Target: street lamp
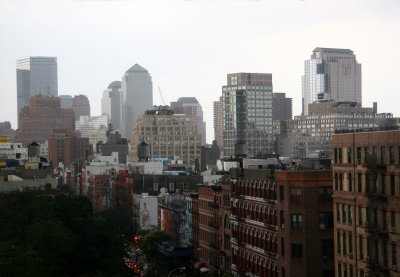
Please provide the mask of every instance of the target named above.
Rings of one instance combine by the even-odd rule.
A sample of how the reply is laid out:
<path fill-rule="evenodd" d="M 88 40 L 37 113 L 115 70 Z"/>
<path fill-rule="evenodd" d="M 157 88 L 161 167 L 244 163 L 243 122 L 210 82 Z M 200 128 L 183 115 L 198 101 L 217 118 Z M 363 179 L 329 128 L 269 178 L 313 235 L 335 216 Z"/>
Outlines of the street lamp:
<path fill-rule="evenodd" d="M 173 269 L 168 273 L 167 277 L 170 277 L 171 273 L 175 272 L 173 271 L 181 270 L 182 271 L 186 269 L 186 267 L 180 267 Z"/>

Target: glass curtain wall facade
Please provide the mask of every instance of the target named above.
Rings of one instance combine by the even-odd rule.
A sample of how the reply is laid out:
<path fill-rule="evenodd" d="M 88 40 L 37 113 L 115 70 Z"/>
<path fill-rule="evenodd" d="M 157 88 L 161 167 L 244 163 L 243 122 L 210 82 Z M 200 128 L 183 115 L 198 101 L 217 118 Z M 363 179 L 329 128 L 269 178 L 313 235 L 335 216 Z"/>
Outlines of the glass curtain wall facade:
<path fill-rule="evenodd" d="M 22 108 L 29 105 L 30 97 L 35 95 L 52 96 L 58 96 L 57 62 L 57 57 L 29 57 L 17 60 L 17 67 L 16 71 L 17 75 L 17 101 L 18 115 Z"/>
<path fill-rule="evenodd" d="M 227 85 L 222 87 L 223 97 L 223 124 L 224 128 L 223 135 L 223 155 L 227 157 L 235 156 L 235 144 L 245 144 L 246 153 L 249 157 L 272 152 L 272 74 L 250 73 L 228 74 Z"/>
<path fill-rule="evenodd" d="M 313 59 L 305 61 L 305 73 L 302 79 L 303 93 L 302 97 L 303 103 L 303 107 L 302 114 L 308 114 L 308 104 L 316 102 L 322 100 L 328 99 L 328 96 L 326 84 L 326 75 L 324 74 L 323 61 L 322 59 Z"/>
<path fill-rule="evenodd" d="M 303 106 L 302 111 L 304 115 L 308 115 L 308 104 L 318 101 L 325 100 L 333 100 L 337 102 L 354 102 L 361 105 L 362 101 L 361 84 L 361 64 L 358 63 L 352 49 L 320 48 L 314 49 L 310 59 L 305 61 L 305 72 L 302 78 L 303 88 L 302 94 Z"/>

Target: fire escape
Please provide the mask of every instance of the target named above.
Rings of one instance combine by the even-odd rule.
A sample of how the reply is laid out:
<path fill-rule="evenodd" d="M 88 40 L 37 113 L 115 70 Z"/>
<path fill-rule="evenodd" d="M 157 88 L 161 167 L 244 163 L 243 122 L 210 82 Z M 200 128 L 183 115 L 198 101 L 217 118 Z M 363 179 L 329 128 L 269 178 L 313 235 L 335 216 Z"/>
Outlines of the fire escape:
<path fill-rule="evenodd" d="M 365 195 L 368 201 L 367 216 L 367 221 L 364 222 L 363 226 L 368 238 L 368 243 L 367 247 L 368 251 L 368 255 L 366 258 L 366 263 L 368 270 L 368 276 L 389 276 L 389 270 L 382 260 L 382 255 L 379 255 L 379 243 L 386 243 L 388 239 L 388 233 L 383 223 L 379 225 L 377 211 L 381 210 L 385 210 L 388 200 L 386 194 L 386 189 L 379 176 L 385 176 L 386 170 L 386 165 L 378 161 L 376 155 L 368 155 L 365 159 L 365 165 L 367 170 L 366 175 L 366 186 Z"/>

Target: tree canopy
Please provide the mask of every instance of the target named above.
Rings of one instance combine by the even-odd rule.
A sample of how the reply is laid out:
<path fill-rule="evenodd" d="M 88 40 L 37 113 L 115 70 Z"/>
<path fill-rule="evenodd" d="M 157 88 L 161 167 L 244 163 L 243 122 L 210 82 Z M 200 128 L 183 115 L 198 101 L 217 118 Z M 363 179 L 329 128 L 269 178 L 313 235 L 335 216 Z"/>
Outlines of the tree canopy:
<path fill-rule="evenodd" d="M 93 213 L 92 207 L 88 198 L 64 194 L 54 197 L 44 196 L 37 191 L 28 191 L 24 192 L 15 192 L 2 196 L 0 200 L 0 276 L 131 276 L 130 272 L 121 261 L 125 255 L 124 241 L 124 229 L 126 216 L 119 212 L 110 210 L 102 213 Z"/>

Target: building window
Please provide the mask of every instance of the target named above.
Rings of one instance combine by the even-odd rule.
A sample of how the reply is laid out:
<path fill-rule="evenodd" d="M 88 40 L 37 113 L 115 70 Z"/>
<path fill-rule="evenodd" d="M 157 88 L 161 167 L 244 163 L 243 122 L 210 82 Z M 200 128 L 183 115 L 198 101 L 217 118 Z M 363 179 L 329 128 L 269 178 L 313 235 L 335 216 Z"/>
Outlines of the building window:
<path fill-rule="evenodd" d="M 293 202 L 301 202 L 302 200 L 302 189 L 300 188 L 290 188 L 290 201 Z"/>
<path fill-rule="evenodd" d="M 357 175 L 357 190 L 358 192 L 362 192 L 362 175 L 363 174 L 359 173 Z"/>
<path fill-rule="evenodd" d="M 353 252 L 352 238 L 352 234 L 350 231 L 348 234 L 348 242 L 349 254 L 352 254 Z"/>
<path fill-rule="evenodd" d="M 284 222 L 285 224 L 284 217 L 284 211 L 280 211 L 280 219 L 281 229 L 285 228 L 284 227 Z"/>
<path fill-rule="evenodd" d="M 360 164 L 361 162 L 361 148 L 359 147 L 357 147 L 356 162 L 356 164 Z"/>
<path fill-rule="evenodd" d="M 352 175 L 350 172 L 348 175 L 348 189 L 351 193 L 353 190 L 353 184 Z"/>
<path fill-rule="evenodd" d="M 337 221 L 339 224 L 340 220 L 340 208 L 341 204 L 337 203 L 336 205 L 336 209 Z"/>
<path fill-rule="evenodd" d="M 382 193 L 385 194 L 386 194 L 387 189 L 386 188 L 386 175 L 382 174 L 381 177 Z"/>
<path fill-rule="evenodd" d="M 280 200 L 284 200 L 284 187 L 283 186 L 279 186 L 279 188 Z"/>
<path fill-rule="evenodd" d="M 394 164 L 395 162 L 395 148 L 394 146 L 390 146 L 389 149 L 389 160 L 390 164 Z"/>
<path fill-rule="evenodd" d="M 352 163 L 352 148 L 349 147 L 347 150 L 347 163 Z"/>
<path fill-rule="evenodd" d="M 397 265 L 397 252 L 396 245 L 393 244 L 392 247 L 392 265 Z"/>
<path fill-rule="evenodd" d="M 281 256 L 284 257 L 285 255 L 285 241 L 283 237 L 281 237 Z"/>
<path fill-rule="evenodd" d="M 292 213 L 291 218 L 292 229 L 298 229 L 302 228 L 302 215 L 300 214 L 293 214 Z"/>
<path fill-rule="evenodd" d="M 341 253 L 341 235 L 340 231 L 337 231 L 336 237 L 337 239 L 337 251 L 340 256 Z"/>
<path fill-rule="evenodd" d="M 301 244 L 293 243 L 292 246 L 292 258 L 302 258 L 302 246 Z"/>
<path fill-rule="evenodd" d="M 383 145 L 381 148 L 381 163 L 384 164 L 385 164 L 386 159 L 385 158 L 385 154 L 386 156 L 385 152 L 385 148 Z"/>
<path fill-rule="evenodd" d="M 321 230 L 328 229 L 332 229 L 333 227 L 333 213 L 331 212 L 322 212 L 324 213 L 320 213 L 319 218 L 320 224 L 320 228 Z"/>
<path fill-rule="evenodd" d="M 352 225 L 353 211 L 351 206 L 349 204 L 348 209 L 348 224 L 351 225 Z"/>
<path fill-rule="evenodd" d="M 153 191 L 158 191 L 158 183 L 153 183 Z"/>
<path fill-rule="evenodd" d="M 334 254 L 332 253 L 334 252 L 333 243 L 334 243 L 332 239 L 327 239 L 325 240 L 321 240 L 321 246 L 322 256 L 323 260 L 332 259 L 333 259 Z"/>
<path fill-rule="evenodd" d="M 169 191 L 174 191 L 174 183 L 169 183 Z"/>
<path fill-rule="evenodd" d="M 363 244 L 363 240 L 360 236 L 358 239 L 359 239 L 359 258 L 362 259 L 364 258 L 364 251 Z"/>
<path fill-rule="evenodd" d="M 390 175 L 390 193 L 393 197 L 395 194 L 395 177 L 394 175 Z"/>

